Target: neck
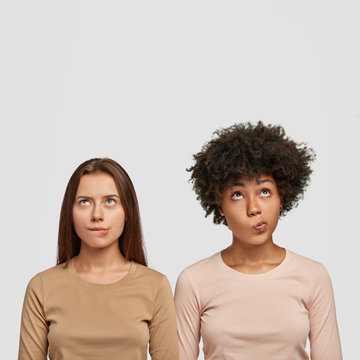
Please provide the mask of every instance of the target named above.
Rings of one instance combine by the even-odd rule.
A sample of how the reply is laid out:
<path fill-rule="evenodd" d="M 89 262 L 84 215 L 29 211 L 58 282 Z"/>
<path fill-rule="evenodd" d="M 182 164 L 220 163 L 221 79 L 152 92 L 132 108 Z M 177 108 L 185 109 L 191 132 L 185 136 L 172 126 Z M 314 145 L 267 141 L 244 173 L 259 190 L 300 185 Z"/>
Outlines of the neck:
<path fill-rule="evenodd" d="M 240 264 L 252 266 L 268 262 L 276 262 L 280 258 L 284 257 L 284 249 L 274 244 L 271 237 L 269 240 L 264 243 L 260 245 L 253 245 L 241 243 L 235 239 L 230 247 L 224 250 L 224 254 L 231 264 Z"/>
<path fill-rule="evenodd" d="M 82 242 L 79 254 L 76 259 L 76 264 L 77 268 L 83 271 L 98 272 L 103 272 L 108 270 L 112 270 L 120 268 L 129 263 L 124 257 L 121 253 L 117 242 L 112 245 L 106 248 L 93 248 L 88 246 Z"/>

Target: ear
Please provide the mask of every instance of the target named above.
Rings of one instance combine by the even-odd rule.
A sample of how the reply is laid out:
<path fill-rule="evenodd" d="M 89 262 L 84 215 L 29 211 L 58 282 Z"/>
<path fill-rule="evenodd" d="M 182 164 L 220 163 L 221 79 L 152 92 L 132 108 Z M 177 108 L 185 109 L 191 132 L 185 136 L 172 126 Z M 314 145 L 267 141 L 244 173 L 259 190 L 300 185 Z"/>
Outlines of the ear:
<path fill-rule="evenodd" d="M 224 216 L 224 214 L 220 205 L 218 205 L 218 210 L 221 216 Z"/>

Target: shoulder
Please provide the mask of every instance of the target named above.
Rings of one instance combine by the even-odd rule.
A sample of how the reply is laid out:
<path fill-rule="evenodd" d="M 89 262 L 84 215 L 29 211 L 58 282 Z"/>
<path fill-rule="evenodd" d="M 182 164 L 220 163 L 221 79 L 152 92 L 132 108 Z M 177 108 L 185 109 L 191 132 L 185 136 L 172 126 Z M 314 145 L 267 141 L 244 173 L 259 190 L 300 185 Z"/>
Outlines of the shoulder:
<path fill-rule="evenodd" d="M 66 263 L 63 263 L 50 268 L 38 273 L 37 275 L 45 285 L 46 284 L 56 283 L 66 278 L 69 273 L 70 264 L 66 265 Z"/>
<path fill-rule="evenodd" d="M 42 271 L 38 273 L 30 279 L 27 289 L 31 290 L 35 290 L 36 292 L 40 291 L 44 293 L 53 289 L 61 288 L 69 282 L 71 277 L 69 275 L 69 266 L 65 267 L 65 264 L 61 264 Z"/>
<path fill-rule="evenodd" d="M 293 267 L 297 268 L 297 269 L 302 271 L 302 272 L 314 275 L 314 272 L 317 272 L 326 270 L 324 266 L 324 265 L 319 262 L 299 254 L 293 252 L 289 250 L 287 250 L 287 255 L 289 259 L 289 264 Z"/>
<path fill-rule="evenodd" d="M 330 283 L 330 277 L 327 270 L 323 264 L 319 262 L 301 255 L 292 252 L 287 250 L 289 258 L 288 267 L 292 272 L 297 274 L 297 277 L 301 277 L 305 283 L 309 286 L 313 288 L 323 283 Z"/>
<path fill-rule="evenodd" d="M 38 273 L 35 275 L 30 279 L 29 284 L 46 281 L 52 281 L 56 278 L 63 275 L 66 271 L 67 267 L 65 267 L 65 264 L 60 264 L 42 271 Z"/>
<path fill-rule="evenodd" d="M 198 261 L 195 263 L 187 267 L 183 270 L 181 274 L 184 273 L 191 274 L 206 273 L 210 270 L 213 270 L 217 263 L 220 256 L 219 252 L 212 255 L 211 256 Z"/>
<path fill-rule="evenodd" d="M 61 279 L 66 271 L 63 265 L 58 265 L 40 272 L 35 275 L 29 280 L 26 291 L 30 296 L 34 295 L 40 298 L 44 298 L 44 294 L 47 289 L 55 286 L 59 283 L 59 279 Z"/>
<path fill-rule="evenodd" d="M 62 264 L 57 265 L 42 271 L 37 274 L 44 278 L 50 278 L 54 276 L 57 276 L 63 273 L 68 269 L 70 265 L 66 265 L 66 263 L 62 263 Z"/>
<path fill-rule="evenodd" d="M 200 260 L 193 264 L 185 268 L 180 274 L 177 281 L 177 287 L 183 284 L 190 284 L 195 287 L 199 284 L 203 283 L 207 279 L 214 279 L 219 272 L 219 263 L 220 253 L 218 252 L 211 256 L 204 259 Z"/>
<path fill-rule="evenodd" d="M 166 286 L 170 287 L 169 282 L 166 276 L 160 272 L 135 262 L 133 262 L 132 265 L 134 268 L 133 277 L 137 282 L 141 283 L 143 287 L 147 288 L 147 287 L 155 289 L 159 289 L 159 287 Z"/>
<path fill-rule="evenodd" d="M 149 298 L 154 305 L 157 304 L 173 303 L 173 295 L 170 283 L 165 275 L 160 272 L 137 263 L 133 262 L 132 265 L 134 268 L 132 275 L 132 281 L 140 290 L 142 295 Z"/>
<path fill-rule="evenodd" d="M 297 278 L 301 284 L 303 289 L 307 289 L 309 309 L 318 309 L 322 308 L 322 312 L 325 308 L 329 308 L 334 301 L 333 289 L 330 276 L 324 265 L 318 262 L 303 256 L 292 253 L 293 262 L 297 267 Z"/>
<path fill-rule="evenodd" d="M 135 262 L 134 261 L 131 265 L 135 267 L 135 273 L 137 273 L 139 277 L 140 276 L 147 278 L 145 279 L 150 279 L 156 281 L 158 281 L 167 276 L 165 276 L 165 275 L 160 272 L 155 270 L 148 267 Z"/>
<path fill-rule="evenodd" d="M 179 310 L 187 306 L 198 314 L 201 313 L 204 290 L 214 289 L 214 285 L 220 282 L 219 274 L 223 271 L 221 271 L 220 253 L 217 253 L 209 257 L 201 260 L 185 268 L 180 274 L 177 280 L 175 291 L 175 303 L 178 309 Z"/>

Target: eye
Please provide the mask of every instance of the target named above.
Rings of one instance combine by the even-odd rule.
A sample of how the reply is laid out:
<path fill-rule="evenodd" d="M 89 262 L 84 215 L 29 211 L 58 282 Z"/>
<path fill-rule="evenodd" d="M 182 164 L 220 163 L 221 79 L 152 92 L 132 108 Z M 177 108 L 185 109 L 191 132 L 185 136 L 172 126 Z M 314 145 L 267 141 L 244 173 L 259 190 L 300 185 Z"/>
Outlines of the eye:
<path fill-rule="evenodd" d="M 110 198 L 106 200 L 106 205 L 112 206 L 116 204 L 116 201 L 114 199 Z"/>
<path fill-rule="evenodd" d="M 239 191 L 234 192 L 231 196 L 231 199 L 236 200 L 238 200 L 244 197 L 243 196 Z"/>
<path fill-rule="evenodd" d="M 264 197 L 269 197 L 271 195 L 270 190 L 266 189 L 262 189 L 261 192 L 261 196 Z"/>
<path fill-rule="evenodd" d="M 89 204 L 89 200 L 85 199 L 83 199 L 79 201 L 79 204 L 82 205 L 88 205 Z"/>

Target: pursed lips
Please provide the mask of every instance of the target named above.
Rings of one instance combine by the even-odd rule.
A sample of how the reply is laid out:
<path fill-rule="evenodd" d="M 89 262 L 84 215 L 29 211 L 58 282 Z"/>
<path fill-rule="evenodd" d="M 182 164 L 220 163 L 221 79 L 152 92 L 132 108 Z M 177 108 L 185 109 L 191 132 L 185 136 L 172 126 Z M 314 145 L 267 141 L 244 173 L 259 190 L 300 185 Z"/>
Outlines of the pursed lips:
<path fill-rule="evenodd" d="M 263 221 L 258 222 L 255 226 L 252 227 L 257 231 L 264 231 L 266 229 L 267 223 Z"/>

